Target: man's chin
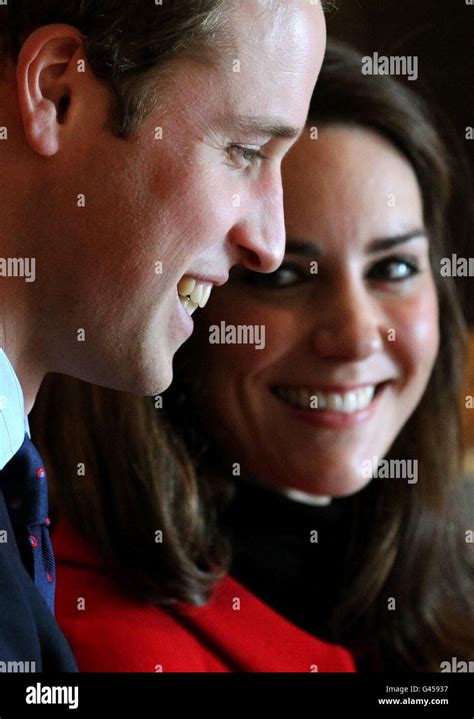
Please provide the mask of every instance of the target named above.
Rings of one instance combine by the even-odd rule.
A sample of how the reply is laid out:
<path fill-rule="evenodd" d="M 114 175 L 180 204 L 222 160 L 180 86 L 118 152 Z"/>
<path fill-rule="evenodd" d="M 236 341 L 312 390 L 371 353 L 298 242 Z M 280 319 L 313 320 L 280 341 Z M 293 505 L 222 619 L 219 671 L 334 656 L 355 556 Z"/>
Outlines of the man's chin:
<path fill-rule="evenodd" d="M 160 357 L 147 358 L 146 362 L 142 363 L 142 366 L 138 363 L 133 372 L 124 375 L 121 382 L 122 386 L 115 388 L 138 396 L 155 396 L 160 394 L 166 390 L 171 384 L 173 377 L 172 356 L 168 357 L 164 353 L 160 353 Z"/>
<path fill-rule="evenodd" d="M 154 396 L 159 395 L 169 388 L 173 379 L 173 374 L 172 363 L 171 361 L 164 366 L 160 367 L 160 371 L 155 372 L 153 376 L 149 377 L 143 382 L 141 386 L 136 388 L 133 393 L 145 396 Z"/>

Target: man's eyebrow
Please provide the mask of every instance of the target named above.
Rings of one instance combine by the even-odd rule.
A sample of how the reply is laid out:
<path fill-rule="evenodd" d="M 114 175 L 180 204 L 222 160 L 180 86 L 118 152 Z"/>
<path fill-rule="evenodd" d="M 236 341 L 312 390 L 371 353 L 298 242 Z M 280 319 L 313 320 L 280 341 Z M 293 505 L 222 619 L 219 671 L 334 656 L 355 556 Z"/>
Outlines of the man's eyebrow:
<path fill-rule="evenodd" d="M 295 139 L 300 135 L 304 128 L 297 128 L 275 118 L 262 116 L 247 116 L 239 115 L 231 119 L 229 123 L 239 131 L 245 134 L 256 134 L 259 136 L 267 136 L 280 139 Z"/>
<path fill-rule="evenodd" d="M 409 232 L 384 238 L 376 239 L 371 242 L 366 250 L 370 253 L 380 252 L 381 251 L 390 249 L 401 244 L 406 243 L 414 239 L 423 238 L 427 238 L 427 231 L 421 228 Z"/>

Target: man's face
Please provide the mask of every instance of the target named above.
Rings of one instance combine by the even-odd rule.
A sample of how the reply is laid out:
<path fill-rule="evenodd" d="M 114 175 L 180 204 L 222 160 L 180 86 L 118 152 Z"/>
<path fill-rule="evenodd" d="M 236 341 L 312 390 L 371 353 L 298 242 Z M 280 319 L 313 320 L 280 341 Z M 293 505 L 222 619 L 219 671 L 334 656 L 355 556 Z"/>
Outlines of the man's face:
<path fill-rule="evenodd" d="M 280 264 L 284 249 L 284 226 L 280 169 L 281 160 L 304 125 L 311 94 L 322 62 L 325 46 L 325 25 L 321 8 L 303 0 L 292 0 L 281 5 L 248 0 L 227 9 L 229 40 L 212 67 L 190 59 L 175 59 L 157 86 L 161 104 L 142 122 L 134 139 L 119 140 L 106 129 L 108 93 L 98 81 L 87 103 L 72 103 L 69 113 L 75 123 L 74 139 L 53 160 L 43 179 L 44 199 L 37 204 L 35 232 L 39 295 L 35 300 L 43 315 L 52 318 L 50 326 L 41 328 L 50 369 L 115 388 L 149 395 L 163 390 L 171 382 L 173 354 L 192 332 L 193 321 L 189 314 L 198 302 L 204 303 L 211 285 L 225 283 L 230 267 L 240 262 L 252 269 L 270 272 Z M 271 125 L 280 128 L 275 137 Z"/>

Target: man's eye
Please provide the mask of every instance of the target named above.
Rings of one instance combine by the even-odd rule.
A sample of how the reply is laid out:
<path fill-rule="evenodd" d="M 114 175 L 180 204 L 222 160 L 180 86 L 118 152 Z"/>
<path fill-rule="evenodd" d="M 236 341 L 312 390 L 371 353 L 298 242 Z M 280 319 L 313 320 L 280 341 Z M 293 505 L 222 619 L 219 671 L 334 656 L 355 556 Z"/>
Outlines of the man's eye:
<path fill-rule="evenodd" d="M 291 287 L 300 284 L 308 279 L 307 273 L 299 267 L 289 264 L 285 264 L 272 273 L 263 273 L 253 272 L 249 270 L 243 270 L 241 275 L 242 281 L 249 285 L 264 289 L 282 289 Z"/>
<path fill-rule="evenodd" d="M 227 148 L 227 152 L 232 162 L 240 169 L 245 169 L 248 167 L 252 167 L 260 164 L 261 161 L 268 159 L 267 156 L 262 153 L 261 147 L 253 146 L 235 145 L 231 145 Z"/>
<path fill-rule="evenodd" d="M 410 278 L 419 273 L 419 268 L 417 260 L 400 257 L 390 257 L 379 262 L 368 272 L 367 278 L 379 281 L 399 282 Z"/>

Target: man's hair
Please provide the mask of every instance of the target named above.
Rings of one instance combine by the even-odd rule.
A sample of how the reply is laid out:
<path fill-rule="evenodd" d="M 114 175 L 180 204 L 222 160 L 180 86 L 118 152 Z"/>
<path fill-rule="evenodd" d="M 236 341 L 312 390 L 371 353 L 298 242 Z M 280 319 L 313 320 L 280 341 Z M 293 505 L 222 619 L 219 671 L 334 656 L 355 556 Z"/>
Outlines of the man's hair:
<path fill-rule="evenodd" d="M 9 0 L 8 5 L 0 8 L 0 54 L 16 60 L 23 43 L 30 33 L 41 26 L 57 23 L 70 24 L 84 35 L 87 58 L 95 75 L 109 85 L 114 92 L 117 102 L 112 117 L 115 132 L 123 137 L 129 135 L 155 104 L 156 90 L 152 93 L 152 78 L 156 87 L 157 72 L 170 60 L 178 56 L 198 57 L 202 61 L 210 62 L 222 41 L 222 31 L 225 0 L 125 0 L 17 0 Z"/>

